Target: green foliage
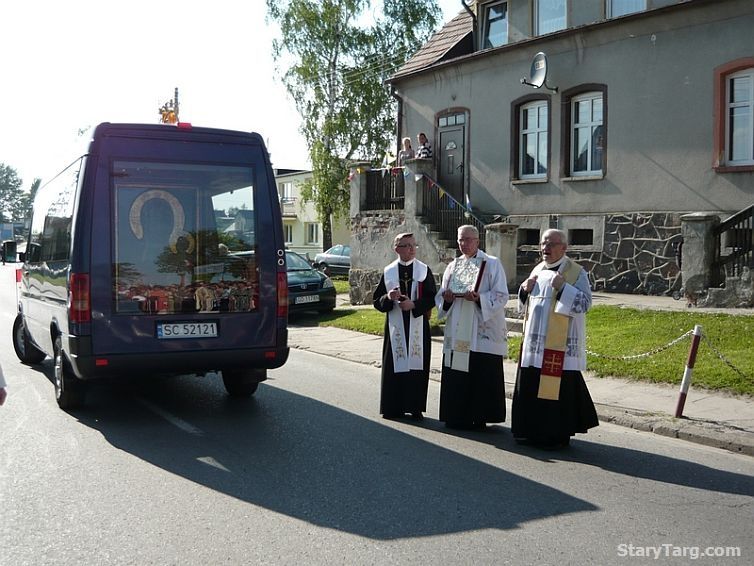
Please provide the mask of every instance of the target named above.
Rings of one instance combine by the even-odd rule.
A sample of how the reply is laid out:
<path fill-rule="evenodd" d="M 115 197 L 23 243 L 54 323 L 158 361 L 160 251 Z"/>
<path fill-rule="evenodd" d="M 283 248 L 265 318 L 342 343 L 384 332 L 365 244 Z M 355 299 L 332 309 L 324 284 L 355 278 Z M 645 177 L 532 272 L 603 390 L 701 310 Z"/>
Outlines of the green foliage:
<path fill-rule="evenodd" d="M 16 170 L 9 166 L 0 163 L 0 221 L 4 222 L 15 221 L 19 222 L 30 216 L 33 199 L 41 183 L 41 179 L 35 179 L 31 187 L 31 191 L 28 193 L 22 190 L 22 181 L 18 176 Z"/>
<path fill-rule="evenodd" d="M 303 120 L 302 131 L 309 149 L 313 179 L 301 187 L 302 201 L 314 203 L 323 228 L 323 246 L 328 249 L 332 242 L 330 216 L 341 217 L 348 213 L 349 195 L 347 176 L 348 161 L 358 159 L 379 162 L 393 142 L 396 103 L 384 81 L 417 49 L 427 40 L 438 22 L 439 11 L 435 0 L 384 0 L 380 3 L 363 0 L 266 0 L 268 17 L 279 25 L 281 37 L 273 42 L 273 53 L 279 65 L 284 66 L 283 81 Z"/>

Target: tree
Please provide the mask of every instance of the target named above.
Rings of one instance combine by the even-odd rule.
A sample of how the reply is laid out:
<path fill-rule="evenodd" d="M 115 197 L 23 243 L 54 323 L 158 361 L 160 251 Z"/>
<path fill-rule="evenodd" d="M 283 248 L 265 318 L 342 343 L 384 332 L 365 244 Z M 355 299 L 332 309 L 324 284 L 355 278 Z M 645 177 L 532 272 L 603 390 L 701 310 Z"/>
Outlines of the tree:
<path fill-rule="evenodd" d="M 349 191 L 347 183 L 348 162 L 356 158 L 379 163 L 393 141 L 396 102 L 384 81 L 417 49 L 427 40 L 438 22 L 439 11 L 435 0 L 381 0 L 381 15 L 367 14 L 373 3 L 367 0 L 266 0 L 268 17 L 280 25 L 281 38 L 273 42 L 273 54 L 279 65 L 290 62 L 282 80 L 294 100 L 303 122 L 302 127 L 312 163 L 312 178 L 301 185 L 302 200 L 313 202 L 323 228 L 323 245 L 326 250 L 332 245 L 331 218 L 346 216 L 349 205 Z"/>
<path fill-rule="evenodd" d="M 30 216 L 34 197 L 41 183 L 41 179 L 35 179 L 31 187 L 31 191 L 28 193 L 22 190 L 22 181 L 18 176 L 16 171 L 11 167 L 0 163 L 0 221 L 5 222 L 18 222 L 22 221 Z"/>

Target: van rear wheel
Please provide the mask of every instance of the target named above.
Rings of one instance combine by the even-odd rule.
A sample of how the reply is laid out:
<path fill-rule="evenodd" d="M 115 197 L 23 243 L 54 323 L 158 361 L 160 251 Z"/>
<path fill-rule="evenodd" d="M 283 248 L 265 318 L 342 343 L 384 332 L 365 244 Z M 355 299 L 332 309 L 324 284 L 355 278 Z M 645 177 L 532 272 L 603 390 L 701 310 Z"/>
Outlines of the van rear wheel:
<path fill-rule="evenodd" d="M 266 370 L 250 369 L 225 369 L 221 372 L 224 385 L 228 394 L 232 397 L 248 397 L 254 394 L 257 390 L 259 383 L 266 379 Z"/>
<path fill-rule="evenodd" d="M 66 411 L 80 407 L 84 404 L 85 398 L 85 392 L 83 384 L 73 374 L 69 364 L 62 349 L 62 340 L 60 336 L 56 336 L 54 343 L 54 381 L 56 400 L 59 407 Z"/>
<path fill-rule="evenodd" d="M 46 357 L 45 353 L 40 350 L 35 346 L 31 342 L 26 331 L 23 316 L 19 313 L 13 323 L 13 344 L 15 352 L 20 361 L 26 364 L 37 364 L 43 361 Z"/>

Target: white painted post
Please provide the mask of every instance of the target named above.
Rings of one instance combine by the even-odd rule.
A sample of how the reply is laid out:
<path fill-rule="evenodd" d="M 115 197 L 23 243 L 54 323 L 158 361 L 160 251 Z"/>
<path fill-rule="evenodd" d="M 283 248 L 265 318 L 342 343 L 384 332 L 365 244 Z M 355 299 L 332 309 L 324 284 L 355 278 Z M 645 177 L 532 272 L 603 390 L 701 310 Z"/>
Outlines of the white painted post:
<path fill-rule="evenodd" d="M 702 327 L 699 325 L 695 325 L 693 332 L 693 337 L 681 385 L 679 398 L 676 408 L 675 415 L 676 419 L 682 417 L 682 415 L 685 403 L 691 380 L 692 371 L 694 367 L 699 344 L 702 333 Z"/>

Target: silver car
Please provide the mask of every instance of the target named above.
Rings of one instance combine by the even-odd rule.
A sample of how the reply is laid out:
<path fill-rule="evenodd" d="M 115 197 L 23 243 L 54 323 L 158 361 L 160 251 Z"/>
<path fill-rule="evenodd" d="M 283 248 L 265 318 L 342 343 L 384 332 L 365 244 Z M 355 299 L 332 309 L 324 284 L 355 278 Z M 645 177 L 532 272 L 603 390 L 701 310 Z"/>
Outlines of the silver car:
<path fill-rule="evenodd" d="M 327 274 L 348 274 L 351 265 L 350 258 L 350 246 L 339 244 L 332 247 L 325 252 L 319 253 L 315 256 L 314 266 Z"/>

